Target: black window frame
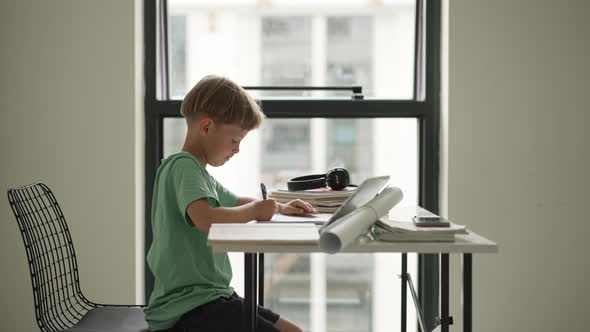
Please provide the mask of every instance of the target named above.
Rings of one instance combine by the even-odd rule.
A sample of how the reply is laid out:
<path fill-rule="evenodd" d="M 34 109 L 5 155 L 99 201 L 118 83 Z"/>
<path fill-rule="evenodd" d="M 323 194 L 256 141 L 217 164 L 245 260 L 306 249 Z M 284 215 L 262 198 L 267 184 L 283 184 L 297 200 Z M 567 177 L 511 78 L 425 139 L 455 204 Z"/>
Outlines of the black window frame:
<path fill-rule="evenodd" d="M 437 0 L 416 0 L 416 18 L 414 99 L 410 100 L 378 99 L 346 100 L 322 99 L 261 99 L 262 109 L 268 118 L 417 118 L 419 125 L 419 205 L 435 213 L 439 213 L 439 162 L 441 51 L 441 2 Z M 145 236 L 144 258 L 152 242 L 151 217 L 151 209 L 153 186 L 157 169 L 163 156 L 163 123 L 165 118 L 180 117 L 180 100 L 158 100 L 156 40 L 158 36 L 158 7 L 164 9 L 159 21 L 166 27 L 166 0 L 145 0 L 144 5 L 144 16 L 145 134 Z M 429 255 L 419 254 L 418 259 L 418 286 L 422 310 L 428 326 L 434 327 L 439 313 L 439 255 Z M 146 303 L 153 288 L 153 277 L 146 264 L 144 276 Z M 168 89 L 162 89 L 164 96 L 169 96 Z M 161 68 L 167 77 L 167 68 Z"/>

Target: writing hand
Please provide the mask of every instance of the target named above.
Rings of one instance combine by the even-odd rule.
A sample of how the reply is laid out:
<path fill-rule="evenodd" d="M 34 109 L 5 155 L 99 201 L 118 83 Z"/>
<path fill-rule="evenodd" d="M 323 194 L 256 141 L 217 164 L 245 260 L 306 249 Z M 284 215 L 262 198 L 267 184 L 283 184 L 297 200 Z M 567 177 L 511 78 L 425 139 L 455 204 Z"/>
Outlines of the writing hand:
<path fill-rule="evenodd" d="M 271 220 L 273 215 L 279 210 L 279 205 L 275 200 L 271 199 L 266 199 L 264 200 L 255 201 L 253 207 L 256 212 L 256 220 L 261 221 L 266 221 Z"/>

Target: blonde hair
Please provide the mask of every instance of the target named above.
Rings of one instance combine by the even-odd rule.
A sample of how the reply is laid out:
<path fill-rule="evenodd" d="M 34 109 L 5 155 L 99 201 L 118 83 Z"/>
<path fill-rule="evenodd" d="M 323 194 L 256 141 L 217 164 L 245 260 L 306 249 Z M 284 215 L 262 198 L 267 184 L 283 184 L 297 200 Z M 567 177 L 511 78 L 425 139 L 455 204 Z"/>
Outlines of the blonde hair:
<path fill-rule="evenodd" d="M 205 115 L 212 118 L 217 123 L 237 125 L 246 130 L 251 130 L 259 127 L 263 120 L 264 116 L 259 105 L 256 102 L 246 91 L 234 82 L 224 77 L 213 75 L 209 75 L 201 79 L 187 94 L 181 104 L 181 113 L 189 122 L 201 115 Z"/>

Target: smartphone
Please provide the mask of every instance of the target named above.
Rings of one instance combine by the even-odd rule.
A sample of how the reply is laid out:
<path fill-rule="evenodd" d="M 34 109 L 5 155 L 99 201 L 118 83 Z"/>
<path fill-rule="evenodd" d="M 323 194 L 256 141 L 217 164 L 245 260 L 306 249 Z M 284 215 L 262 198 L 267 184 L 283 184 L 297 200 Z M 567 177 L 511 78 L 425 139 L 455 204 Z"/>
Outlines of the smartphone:
<path fill-rule="evenodd" d="M 446 219 L 442 217 L 438 216 L 414 216 L 413 219 L 414 224 L 418 227 L 448 227 L 450 226 L 450 222 Z"/>

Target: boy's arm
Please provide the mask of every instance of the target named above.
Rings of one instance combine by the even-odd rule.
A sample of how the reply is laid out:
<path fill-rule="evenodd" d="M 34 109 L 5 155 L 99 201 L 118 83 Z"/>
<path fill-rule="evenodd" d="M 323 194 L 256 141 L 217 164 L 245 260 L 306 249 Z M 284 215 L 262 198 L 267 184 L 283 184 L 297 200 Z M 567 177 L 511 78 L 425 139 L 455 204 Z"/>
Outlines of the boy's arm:
<path fill-rule="evenodd" d="M 277 202 L 278 209 L 277 212 L 285 214 L 296 215 L 310 213 L 318 213 L 317 209 L 316 209 L 310 204 L 306 202 L 299 199 L 297 199 L 287 203 L 283 203 Z M 256 201 L 256 198 L 244 197 L 239 197 L 236 206 L 240 206 L 252 202 Z"/>
<path fill-rule="evenodd" d="M 233 207 L 211 207 L 205 198 L 190 203 L 187 208 L 186 212 L 194 225 L 204 233 L 208 234 L 211 224 L 216 223 L 244 223 L 253 220 L 270 220 L 275 212 L 279 209 L 276 202 L 270 199 L 266 200 L 254 200 L 239 206 Z"/>
<path fill-rule="evenodd" d="M 249 197 L 238 197 L 238 199 L 236 205 L 237 206 L 241 206 L 251 202 L 253 202 L 257 199 Z"/>

